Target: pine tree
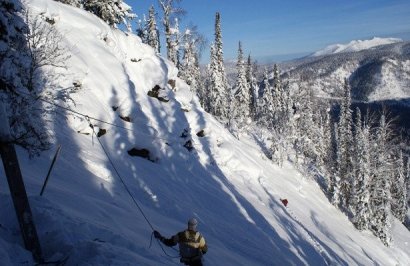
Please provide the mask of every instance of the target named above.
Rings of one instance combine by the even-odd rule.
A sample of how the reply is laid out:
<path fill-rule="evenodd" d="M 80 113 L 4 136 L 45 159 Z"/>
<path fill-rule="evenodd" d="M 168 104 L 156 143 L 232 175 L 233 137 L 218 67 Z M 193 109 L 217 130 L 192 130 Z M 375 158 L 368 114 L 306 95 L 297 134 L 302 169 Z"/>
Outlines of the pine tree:
<path fill-rule="evenodd" d="M 180 37 L 179 22 L 178 18 L 175 18 L 173 27 L 171 29 L 171 43 L 169 49 L 169 58 L 175 65 L 179 70 L 181 65 L 180 60 Z"/>
<path fill-rule="evenodd" d="M 197 45 L 201 43 L 201 36 L 197 36 L 195 32 L 191 30 L 186 30 L 183 37 L 183 51 L 182 66 L 181 64 L 179 75 L 181 79 L 185 80 L 188 85 L 190 85 L 192 91 L 197 94 L 202 99 L 202 85 L 199 64 L 198 59 L 198 55 L 199 51 L 198 50 Z"/>
<path fill-rule="evenodd" d="M 371 215 L 369 204 L 370 194 L 370 160 L 370 134 L 368 125 L 366 123 L 362 128 L 362 121 L 360 109 L 356 108 L 356 114 L 355 135 L 354 142 L 355 143 L 354 150 L 355 154 L 354 167 L 354 178 L 351 190 L 352 197 L 351 198 L 350 204 L 353 215 L 353 222 L 356 228 L 360 230 L 365 230 L 369 228 L 369 226 Z"/>
<path fill-rule="evenodd" d="M 322 151 L 321 155 L 322 157 L 321 161 L 322 161 L 326 170 L 328 170 L 327 173 L 331 173 L 331 171 L 333 164 L 333 157 L 332 136 L 332 121 L 330 113 L 331 109 L 328 105 L 323 116 L 322 133 L 323 137 L 322 138 L 323 140 L 321 144 L 322 144 Z"/>
<path fill-rule="evenodd" d="M 57 0 L 55 1 L 61 2 L 65 4 L 66 4 L 77 7 L 81 7 L 82 5 L 83 0 Z"/>
<path fill-rule="evenodd" d="M 279 69 L 277 65 L 278 64 L 274 64 L 273 73 L 273 101 L 273 108 L 275 115 L 276 119 L 278 119 L 280 115 L 284 112 L 285 108 L 285 101 L 282 89 L 280 77 L 279 73 Z"/>
<path fill-rule="evenodd" d="M 410 157 L 407 157 L 407 161 L 405 175 L 405 181 L 407 190 L 407 209 L 410 205 Z"/>
<path fill-rule="evenodd" d="M 370 189 L 370 206 L 372 214 L 370 228 L 373 233 L 387 246 L 391 243 L 391 234 L 390 230 L 391 226 L 391 199 L 389 173 L 389 150 L 388 143 L 390 131 L 388 122 L 387 124 L 384 113 L 380 118 L 380 122 L 375 137 L 375 148 L 373 156 L 374 160 L 372 168 L 372 177 Z"/>
<path fill-rule="evenodd" d="M 167 59 L 173 62 L 177 66 L 179 66 L 177 60 L 178 56 L 177 53 L 178 47 L 179 43 L 175 43 L 179 41 L 176 37 L 176 31 L 178 27 L 177 25 L 172 26 L 171 21 L 175 15 L 184 14 L 184 10 L 176 6 L 176 2 L 180 2 L 180 0 L 158 0 L 160 6 L 162 10 L 163 14 L 162 25 L 163 23 L 165 33 L 165 37 L 167 53 Z M 175 21 L 178 23 L 178 20 Z"/>
<path fill-rule="evenodd" d="M 338 151 L 339 147 L 337 143 L 339 138 L 338 133 L 338 127 L 337 123 L 334 123 L 333 126 L 331 142 L 332 144 L 332 148 L 331 153 L 333 154 L 334 162 L 334 166 L 330 171 L 330 176 L 328 184 L 328 192 L 330 196 L 330 200 L 333 205 L 338 206 L 340 203 L 340 178 L 338 174 L 337 167 L 337 158 L 339 153 Z"/>
<path fill-rule="evenodd" d="M 338 169 L 337 174 L 339 178 L 340 196 L 342 206 L 347 207 L 349 206 L 350 192 L 351 187 L 353 166 L 352 163 L 352 150 L 353 146 L 352 139 L 352 112 L 350 108 L 351 104 L 350 87 L 346 78 L 344 88 L 344 95 L 341 106 L 340 113 L 340 117 L 338 127 L 338 156 L 337 160 L 338 164 Z"/>
<path fill-rule="evenodd" d="M 160 43 L 159 32 L 158 30 L 155 16 L 156 16 L 155 10 L 153 5 L 152 4 L 149 10 L 149 16 L 147 22 L 147 32 L 148 30 L 147 37 L 147 44 L 151 46 L 158 53 L 160 53 Z"/>
<path fill-rule="evenodd" d="M 136 14 L 132 13 L 132 8 L 121 0 L 84 0 L 83 5 L 84 9 L 98 16 L 104 21 L 111 26 L 115 27 L 119 24 L 123 23 L 129 27 L 129 21 L 136 18 Z"/>
<path fill-rule="evenodd" d="M 405 179 L 405 173 L 403 155 L 400 149 L 398 156 L 394 162 L 394 166 L 392 170 L 391 192 L 392 200 L 391 207 L 392 213 L 399 221 L 404 222 L 405 217 L 407 213 L 408 208 L 407 203 L 407 189 Z"/>
<path fill-rule="evenodd" d="M 270 84 L 269 79 L 268 70 L 265 68 L 263 76 L 263 82 L 262 80 L 263 85 L 260 89 L 259 91 L 258 112 L 258 117 L 259 123 L 267 127 L 272 129 L 273 122 L 274 118 L 273 101 L 272 88 Z"/>
<path fill-rule="evenodd" d="M 222 41 L 222 37 L 220 21 L 220 15 L 217 11 L 215 19 L 215 39 L 214 43 L 211 48 L 211 59 L 208 68 L 209 77 L 208 88 L 210 94 L 209 97 L 209 109 L 210 113 L 224 120 L 228 118 L 228 115 L 230 103 L 230 96 L 228 90 L 228 84 L 226 76 L 223 56 Z"/>
<path fill-rule="evenodd" d="M 299 121 L 297 133 L 299 153 L 302 153 L 306 159 L 310 158 L 313 162 L 317 161 L 319 155 L 317 151 L 318 149 L 317 145 L 319 145 L 318 134 L 319 129 L 317 127 L 314 120 L 313 101 L 313 91 L 309 88 L 304 95 L 303 100 L 300 104 L 301 110 L 302 110 L 299 115 Z M 287 126 L 288 122 L 286 115 L 286 111 L 287 109 L 284 103 L 285 101 L 283 98 L 284 93 L 277 89 L 278 98 L 276 102 L 278 109 L 276 110 L 278 123 L 277 127 L 281 127 L 280 133 L 281 131 L 282 133 Z"/>
<path fill-rule="evenodd" d="M 248 56 L 246 67 L 246 77 L 249 88 L 249 100 L 250 98 L 249 105 L 250 115 L 252 119 L 256 119 L 257 107 L 257 96 L 258 88 L 255 75 L 254 74 L 254 65 L 252 62 L 250 54 Z"/>
<path fill-rule="evenodd" d="M 137 30 L 137 34 L 141 39 L 142 42 L 146 44 L 148 43 L 148 38 L 147 21 L 145 15 L 145 13 L 142 20 L 140 18 L 137 22 L 138 27 Z"/>
<path fill-rule="evenodd" d="M 246 68 L 243 57 L 243 52 L 241 42 L 239 42 L 238 54 L 237 65 L 236 64 L 237 70 L 237 78 L 234 95 L 233 105 L 232 112 L 235 120 L 241 128 L 246 125 L 247 121 L 250 116 L 250 109 L 249 111 L 250 103 L 249 93 L 250 89 L 246 77 Z"/>

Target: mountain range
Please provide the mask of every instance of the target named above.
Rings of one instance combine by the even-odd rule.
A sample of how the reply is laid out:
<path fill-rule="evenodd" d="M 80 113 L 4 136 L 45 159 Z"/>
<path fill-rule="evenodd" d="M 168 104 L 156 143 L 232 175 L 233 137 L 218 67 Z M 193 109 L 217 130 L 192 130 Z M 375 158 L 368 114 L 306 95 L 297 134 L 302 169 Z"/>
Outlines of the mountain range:
<path fill-rule="evenodd" d="M 410 114 L 410 42 L 391 38 L 387 39 L 375 38 L 368 41 L 354 41 L 344 45 L 332 45 L 309 56 L 279 64 L 282 70 L 282 79 L 289 83 L 291 89 L 307 88 L 311 89 L 316 97 L 323 100 L 338 101 L 343 93 L 343 85 L 346 78 L 350 86 L 353 105 L 361 108 L 364 112 L 368 111 L 379 112 L 385 108 L 390 114 L 398 128 L 403 128 L 405 134 L 409 136 L 410 123 L 407 118 Z"/>

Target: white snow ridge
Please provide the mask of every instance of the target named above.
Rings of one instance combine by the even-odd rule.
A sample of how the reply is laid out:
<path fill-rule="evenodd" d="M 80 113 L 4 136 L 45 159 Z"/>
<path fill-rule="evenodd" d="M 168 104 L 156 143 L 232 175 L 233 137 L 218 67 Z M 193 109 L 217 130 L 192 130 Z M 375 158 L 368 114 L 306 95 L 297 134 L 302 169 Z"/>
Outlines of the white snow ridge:
<path fill-rule="evenodd" d="M 325 48 L 314 53 L 310 56 L 320 56 L 333 54 L 347 52 L 355 52 L 373 48 L 373 47 L 400 42 L 402 42 L 402 40 L 397 38 L 382 38 L 374 37 L 373 39 L 367 40 L 354 40 L 350 42 L 347 44 L 336 44 L 330 45 Z"/>

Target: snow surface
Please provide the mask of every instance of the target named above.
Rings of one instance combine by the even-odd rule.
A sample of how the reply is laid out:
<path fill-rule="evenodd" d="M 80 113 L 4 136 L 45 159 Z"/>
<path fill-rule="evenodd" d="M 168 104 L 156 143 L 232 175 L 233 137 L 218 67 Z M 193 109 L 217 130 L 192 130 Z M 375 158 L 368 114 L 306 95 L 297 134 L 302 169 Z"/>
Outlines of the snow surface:
<path fill-rule="evenodd" d="M 122 178 L 149 221 L 145 219 L 126 191 L 91 130 L 86 119 L 63 110 L 49 125 L 50 131 L 54 133 L 55 147 L 37 158 L 29 159 L 25 151 L 18 149 L 19 158 L 45 259 L 50 261 L 68 257 L 65 265 L 179 265 L 176 251 L 165 247 L 166 256 L 155 239 L 150 247 L 151 225 L 167 237 L 185 228 L 187 219 L 194 215 L 199 221 L 199 228 L 210 247 L 205 259 L 205 265 L 410 265 L 410 232 L 396 220 L 392 226 L 394 241 L 392 247 L 386 247 L 369 232 L 358 232 L 346 216 L 331 204 L 316 181 L 300 173 L 288 162 L 281 169 L 265 157 L 261 140 L 268 135 L 241 136 L 239 141 L 211 116 L 203 111 L 185 83 L 177 78 L 177 71 L 171 63 L 159 57 L 137 37 L 111 28 L 90 13 L 50 0 L 29 0 L 28 4 L 34 14 L 44 12 L 46 16 L 58 17 L 55 27 L 64 34 L 67 43 L 72 49 L 69 71 L 62 83 L 70 84 L 75 80 L 81 81 L 82 89 L 73 96 L 77 105 L 68 106 L 76 111 L 123 127 L 116 127 L 93 121 L 97 128 L 107 129 L 107 134 L 100 139 Z M 23 246 L 3 170 L 0 170 L 0 265 L 34 265 L 30 254 Z M 39 192 L 56 148 L 60 143 L 62 150 L 44 195 L 40 197 Z M 163 93 L 171 100 L 166 103 L 147 96 L 147 92 L 157 84 L 166 89 Z M 151 150 L 153 162 L 137 157 L 130 157 L 126 151 L 134 147 Z M 195 150 L 190 152 L 182 146 L 186 140 L 180 136 L 185 128 L 190 130 Z M 176 92 L 172 92 L 167 82 L 171 79 L 176 79 Z M 280 198 L 288 198 L 289 204 L 286 209 L 282 204 Z M 120 120 L 119 115 L 131 117 L 131 123 Z M 204 138 L 195 134 L 204 129 Z M 114 112 L 112 106 L 119 106 Z"/>
<path fill-rule="evenodd" d="M 355 52 L 370 49 L 377 46 L 395 43 L 400 42 L 402 42 L 402 40 L 397 38 L 384 38 L 374 37 L 373 39 L 367 40 L 354 40 L 350 42 L 347 44 L 336 44 L 330 45 L 321 50 L 317 51 L 310 56 L 320 56 L 333 54 L 347 52 Z"/>
<path fill-rule="evenodd" d="M 393 59 L 389 59 L 386 63 L 382 65 L 381 74 L 377 77 L 380 81 L 379 84 L 368 97 L 369 101 L 375 101 L 395 99 L 408 98 L 410 93 L 408 86 L 410 82 L 410 75 L 404 75 L 401 73 L 410 73 L 410 60 L 403 61 L 401 62 L 397 60 Z M 397 69 L 403 69 L 403 72 L 395 71 Z"/>

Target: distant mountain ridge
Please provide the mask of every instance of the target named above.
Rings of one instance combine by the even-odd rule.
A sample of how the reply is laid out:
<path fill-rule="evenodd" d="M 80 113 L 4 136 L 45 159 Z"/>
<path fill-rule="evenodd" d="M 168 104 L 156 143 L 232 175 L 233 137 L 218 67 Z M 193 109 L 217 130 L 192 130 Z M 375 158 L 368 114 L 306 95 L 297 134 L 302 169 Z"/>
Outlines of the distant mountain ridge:
<path fill-rule="evenodd" d="M 354 40 L 352 41 L 347 44 L 336 44 L 330 45 L 323 49 L 316 52 L 309 56 L 318 56 L 327 55 L 346 52 L 356 52 L 373 48 L 382 45 L 390 44 L 395 43 L 402 42 L 403 40 L 396 38 L 384 38 L 374 37 L 373 39 L 369 40 Z"/>
<path fill-rule="evenodd" d="M 410 113 L 410 41 L 403 41 L 389 44 L 375 46 L 359 51 L 334 53 L 318 56 L 310 56 L 281 64 L 282 74 L 282 79 L 289 84 L 292 91 L 302 88 L 312 89 L 315 96 L 326 101 L 338 101 L 342 98 L 344 81 L 347 77 L 350 86 L 353 105 L 354 110 L 357 106 L 364 112 L 368 111 L 380 113 L 382 109 L 386 109 L 391 117 L 395 117 L 395 125 L 410 138 L 410 122 L 407 117 Z"/>
<path fill-rule="evenodd" d="M 327 54 L 319 56 L 311 56 L 281 64 L 283 78 L 289 81 L 291 86 L 296 87 L 303 86 L 312 88 L 317 96 L 322 97 L 340 97 L 344 80 L 347 77 L 352 88 L 352 96 L 355 101 L 374 101 L 398 99 L 410 98 L 410 42 L 401 41 L 383 45 L 373 46 L 370 48 L 358 51 Z"/>

